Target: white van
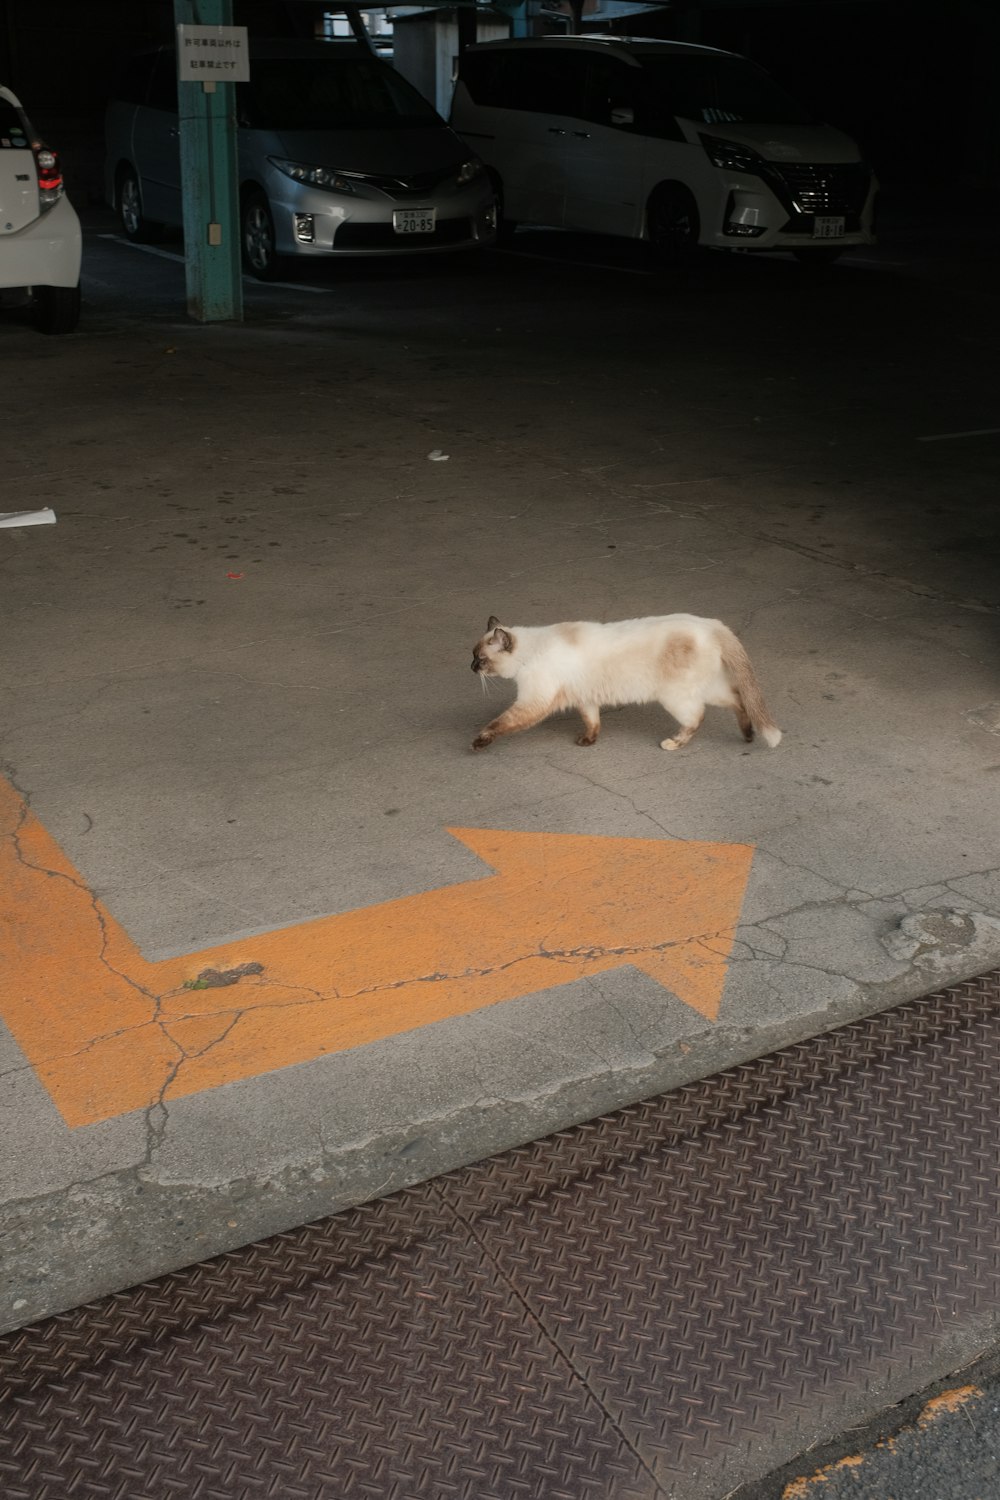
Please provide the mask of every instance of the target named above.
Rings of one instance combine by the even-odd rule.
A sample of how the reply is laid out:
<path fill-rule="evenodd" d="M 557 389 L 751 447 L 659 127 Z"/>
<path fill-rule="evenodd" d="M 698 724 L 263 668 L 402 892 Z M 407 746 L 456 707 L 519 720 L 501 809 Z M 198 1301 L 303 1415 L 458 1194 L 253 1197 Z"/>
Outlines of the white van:
<path fill-rule="evenodd" d="M 750 60 L 725 51 L 670 41 L 587 36 L 490 42 L 468 49 L 461 57 L 450 123 L 486 163 L 497 191 L 505 232 L 522 223 L 648 240 L 664 262 L 676 262 L 697 245 L 755 251 L 789 250 L 805 261 L 830 260 L 848 246 L 872 243 L 876 179 L 851 137 L 818 121 Z"/>

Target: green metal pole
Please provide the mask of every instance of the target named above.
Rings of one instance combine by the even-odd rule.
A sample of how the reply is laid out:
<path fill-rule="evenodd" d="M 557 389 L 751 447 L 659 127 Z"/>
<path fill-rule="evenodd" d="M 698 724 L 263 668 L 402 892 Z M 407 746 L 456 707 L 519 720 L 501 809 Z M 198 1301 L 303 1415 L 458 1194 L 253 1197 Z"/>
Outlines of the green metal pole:
<path fill-rule="evenodd" d="M 182 194 L 188 314 L 199 322 L 243 320 L 239 225 L 235 104 L 235 85 L 229 82 L 211 80 L 208 89 L 202 82 L 182 80 L 178 84 Z M 174 0 L 174 17 L 176 25 L 232 26 L 232 0 Z"/>

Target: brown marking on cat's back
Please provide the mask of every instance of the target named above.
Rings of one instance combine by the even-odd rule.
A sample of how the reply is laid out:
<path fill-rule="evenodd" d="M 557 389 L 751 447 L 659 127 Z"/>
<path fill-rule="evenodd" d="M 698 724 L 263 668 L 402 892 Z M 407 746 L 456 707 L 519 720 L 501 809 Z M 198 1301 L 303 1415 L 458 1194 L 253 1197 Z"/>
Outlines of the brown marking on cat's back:
<path fill-rule="evenodd" d="M 662 647 L 660 654 L 660 663 L 665 676 L 671 678 L 690 668 L 697 652 L 697 645 L 692 636 L 682 633 L 677 633 L 669 636 Z"/>
<path fill-rule="evenodd" d="M 574 647 L 580 643 L 582 631 L 581 624 L 574 622 L 559 623 L 555 628 L 555 633 L 567 644 Z"/>

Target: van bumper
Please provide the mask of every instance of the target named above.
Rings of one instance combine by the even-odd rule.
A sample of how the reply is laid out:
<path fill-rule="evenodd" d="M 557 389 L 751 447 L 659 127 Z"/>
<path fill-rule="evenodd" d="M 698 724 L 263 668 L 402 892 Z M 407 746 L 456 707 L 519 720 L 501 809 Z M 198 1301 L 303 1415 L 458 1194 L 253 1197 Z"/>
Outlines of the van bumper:
<path fill-rule="evenodd" d="M 760 251 L 791 250 L 820 246 L 832 248 L 875 243 L 874 214 L 878 183 L 860 164 L 851 164 L 849 168 L 838 168 L 844 177 L 830 182 L 819 176 L 819 169 L 801 168 L 800 173 L 817 172 L 818 182 L 800 180 L 789 183 L 777 178 L 775 184 L 757 177 L 743 176 L 727 178 L 702 219 L 701 243 L 720 248 Z"/>

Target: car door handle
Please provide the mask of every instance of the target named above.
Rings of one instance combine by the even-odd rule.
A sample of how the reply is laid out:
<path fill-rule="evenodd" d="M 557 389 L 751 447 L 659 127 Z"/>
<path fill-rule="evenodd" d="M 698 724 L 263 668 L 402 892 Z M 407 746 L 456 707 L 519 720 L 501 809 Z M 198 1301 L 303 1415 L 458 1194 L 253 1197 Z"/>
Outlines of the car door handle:
<path fill-rule="evenodd" d="M 555 127 L 548 127 L 548 133 L 564 136 L 568 133 L 563 129 Z"/>
<path fill-rule="evenodd" d="M 590 133 L 585 131 L 575 131 L 574 134 L 577 138 L 586 139 L 590 139 Z"/>

